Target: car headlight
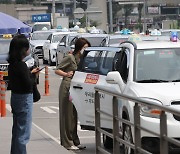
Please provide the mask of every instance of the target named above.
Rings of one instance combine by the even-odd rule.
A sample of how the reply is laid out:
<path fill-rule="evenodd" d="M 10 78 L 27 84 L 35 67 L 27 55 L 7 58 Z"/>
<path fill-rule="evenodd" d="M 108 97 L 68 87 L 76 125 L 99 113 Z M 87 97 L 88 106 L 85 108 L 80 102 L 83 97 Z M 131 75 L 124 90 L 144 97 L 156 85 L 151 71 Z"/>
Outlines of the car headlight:
<path fill-rule="evenodd" d="M 160 118 L 161 110 L 152 106 L 151 108 L 151 106 L 141 105 L 140 108 L 141 115 L 144 116 L 155 118 Z M 163 105 L 162 104 L 160 101 L 153 99 L 147 98 L 143 98 L 141 99 L 147 100 L 159 105 Z"/>

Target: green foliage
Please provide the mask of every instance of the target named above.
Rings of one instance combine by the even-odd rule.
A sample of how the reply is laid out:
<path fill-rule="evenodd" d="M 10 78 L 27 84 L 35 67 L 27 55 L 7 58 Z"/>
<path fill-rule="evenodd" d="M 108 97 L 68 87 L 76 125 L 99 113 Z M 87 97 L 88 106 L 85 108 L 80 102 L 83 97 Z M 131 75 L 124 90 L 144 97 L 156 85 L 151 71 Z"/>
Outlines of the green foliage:
<path fill-rule="evenodd" d="M 143 28 L 143 24 L 139 23 L 135 25 L 135 29 L 139 29 L 140 32 L 142 32 Z"/>
<path fill-rule="evenodd" d="M 96 27 L 100 25 L 102 23 L 98 21 L 94 21 L 92 20 L 91 19 L 90 24 L 91 27 L 95 26 Z"/>
<path fill-rule="evenodd" d="M 86 16 L 85 16 L 79 20 L 81 24 L 80 27 L 86 27 Z"/>

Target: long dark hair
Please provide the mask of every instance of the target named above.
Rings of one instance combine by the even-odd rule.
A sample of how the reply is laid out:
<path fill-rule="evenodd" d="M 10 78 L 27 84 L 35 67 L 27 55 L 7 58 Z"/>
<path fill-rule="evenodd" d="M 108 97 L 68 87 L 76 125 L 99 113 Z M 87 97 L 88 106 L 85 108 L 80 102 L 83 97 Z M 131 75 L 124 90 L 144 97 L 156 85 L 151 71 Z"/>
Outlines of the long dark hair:
<path fill-rule="evenodd" d="M 76 40 L 75 44 L 75 48 L 73 52 L 73 55 L 75 55 L 82 49 L 85 44 L 88 44 L 88 47 L 92 46 L 91 45 L 89 41 L 84 38 L 80 38 Z"/>
<path fill-rule="evenodd" d="M 26 39 L 25 35 L 21 34 L 19 35 L 13 36 L 15 37 L 11 40 L 9 49 L 9 53 L 8 62 L 10 63 L 14 63 L 18 61 L 21 61 L 26 55 L 29 48 L 29 42 L 27 38 Z"/>

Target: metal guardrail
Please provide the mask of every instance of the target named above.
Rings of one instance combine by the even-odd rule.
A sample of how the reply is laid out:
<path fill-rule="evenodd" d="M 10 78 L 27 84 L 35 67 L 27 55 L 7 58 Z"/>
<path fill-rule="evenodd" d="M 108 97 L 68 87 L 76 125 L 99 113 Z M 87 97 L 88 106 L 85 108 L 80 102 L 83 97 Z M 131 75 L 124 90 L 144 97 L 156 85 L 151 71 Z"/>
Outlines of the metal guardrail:
<path fill-rule="evenodd" d="M 100 154 L 104 153 L 107 154 L 111 154 L 102 146 L 101 141 L 101 134 L 103 134 L 113 139 L 113 154 L 119 154 L 120 152 L 120 144 L 131 147 L 134 151 L 135 154 L 152 154 L 148 151 L 147 151 L 141 147 L 141 130 L 142 130 L 160 138 L 160 154 L 168 154 L 168 143 L 171 143 L 175 145 L 180 147 L 180 142 L 176 139 L 167 136 L 167 121 L 166 112 L 180 116 L 180 111 L 176 109 L 156 104 L 155 103 L 150 101 L 144 100 L 115 92 L 111 90 L 103 88 L 104 87 L 96 86 L 95 89 L 95 125 L 96 147 L 96 154 Z M 147 129 L 140 125 L 140 104 L 152 107 L 154 107 L 161 110 L 160 119 L 160 134 L 157 133 Z M 134 108 L 134 124 L 129 121 L 125 119 L 120 118 L 118 115 L 118 98 L 129 100 L 135 103 Z M 134 143 L 130 143 L 120 138 L 119 133 L 119 122 L 129 125 L 133 127 L 134 127 Z M 109 115 L 111 114 L 105 112 L 100 109 L 100 100 L 99 93 L 104 93 L 113 96 L 113 104 L 112 102 L 113 115 Z M 113 118 L 113 133 L 110 133 L 102 129 L 101 128 L 101 122 L 100 115 L 103 114 Z"/>

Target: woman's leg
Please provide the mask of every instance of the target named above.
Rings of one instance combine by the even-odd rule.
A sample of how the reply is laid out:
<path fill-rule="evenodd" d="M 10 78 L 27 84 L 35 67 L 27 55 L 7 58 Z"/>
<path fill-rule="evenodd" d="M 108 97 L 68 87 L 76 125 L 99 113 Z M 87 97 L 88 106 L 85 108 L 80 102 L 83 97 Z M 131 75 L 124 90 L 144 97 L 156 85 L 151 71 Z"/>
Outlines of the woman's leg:
<path fill-rule="evenodd" d="M 13 122 L 12 139 L 11 150 L 11 154 L 26 154 L 26 145 L 28 142 L 30 138 L 32 122 L 32 112 L 33 98 L 32 94 L 18 95 L 20 94 L 12 94 L 12 99 L 11 104 L 13 115 Z"/>

